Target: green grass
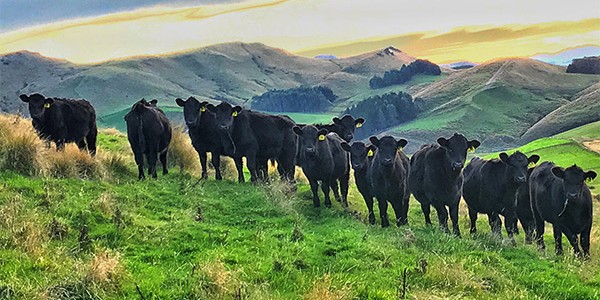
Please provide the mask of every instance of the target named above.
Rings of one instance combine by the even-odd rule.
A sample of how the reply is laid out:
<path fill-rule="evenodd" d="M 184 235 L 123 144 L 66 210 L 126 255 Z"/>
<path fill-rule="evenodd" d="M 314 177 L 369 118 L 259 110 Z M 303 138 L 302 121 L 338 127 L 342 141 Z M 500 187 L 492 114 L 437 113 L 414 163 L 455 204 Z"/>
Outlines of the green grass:
<path fill-rule="evenodd" d="M 547 253 L 539 253 L 534 246 L 524 244 L 522 235 L 517 237 L 517 247 L 491 236 L 485 217 L 479 219 L 480 234 L 469 237 L 467 212 L 463 206 L 460 215 L 461 239 L 446 235 L 436 228 L 425 226 L 420 208 L 413 198 L 409 214 L 409 226 L 383 229 L 365 224 L 366 209 L 363 200 L 353 185 L 350 192 L 351 209 L 361 215 L 346 213 L 337 202 L 332 209 L 313 209 L 308 186 L 302 182 L 294 195 L 283 194 L 281 185 L 261 186 L 233 183 L 234 174 L 230 172 L 222 183 L 210 180 L 195 184 L 198 179 L 180 173 L 173 168 L 171 173 L 156 180 L 136 181 L 131 160 L 128 173 L 115 174 L 108 180 L 57 179 L 44 177 L 28 177 L 0 170 L 0 296 L 12 291 L 16 299 L 42 299 L 58 286 L 88 292 L 104 299 L 139 299 L 136 284 L 147 299 L 234 299 L 238 288 L 246 299 L 397 299 L 403 270 L 408 269 L 408 296 L 418 299 L 447 298 L 490 299 L 600 299 L 600 239 L 596 229 L 592 238 L 592 259 L 588 261 L 575 260 L 568 251 L 564 257 L 554 256 L 551 233 L 546 233 Z M 565 155 L 555 147 L 564 147 L 579 160 L 587 161 L 589 155 L 566 140 L 543 140 L 525 147 L 524 151 L 540 151 L 543 159 L 551 154 Z M 95 256 L 107 250 L 117 256 L 122 268 L 106 281 L 99 280 L 89 271 Z M 100 134 L 99 143 L 105 151 L 129 152 L 124 137 Z M 68 236 L 62 240 L 48 240 L 48 226 L 54 218 L 69 227 Z M 78 230 L 84 223 L 88 226 L 93 249 L 79 251 Z M 121 213 L 123 226 L 117 226 L 114 218 L 117 208 Z M 594 227 L 600 226 L 600 213 L 596 204 Z M 202 221 L 195 220 L 199 206 L 202 211 Z M 424 261 L 428 267 L 418 267 Z M 565 249 L 571 249 L 564 240 Z"/>
<path fill-rule="evenodd" d="M 591 139 L 600 139 L 600 121 L 595 122 L 582 126 L 578 127 L 556 135 L 557 138 L 566 138 L 573 139 L 579 141 Z"/>

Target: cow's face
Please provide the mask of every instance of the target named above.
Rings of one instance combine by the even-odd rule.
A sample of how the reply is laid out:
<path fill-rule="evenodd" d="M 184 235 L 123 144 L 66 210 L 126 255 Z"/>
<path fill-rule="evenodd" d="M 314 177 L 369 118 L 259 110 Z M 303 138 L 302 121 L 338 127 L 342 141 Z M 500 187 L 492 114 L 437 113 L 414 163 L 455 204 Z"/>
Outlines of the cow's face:
<path fill-rule="evenodd" d="M 368 164 L 370 157 L 374 156 L 376 148 L 372 145 L 367 146 L 362 142 L 355 142 L 350 145 L 346 142 L 342 142 L 341 145 L 344 150 L 350 153 L 351 159 L 351 163 L 354 170 L 360 170 L 366 168 Z"/>
<path fill-rule="evenodd" d="M 463 168 L 468 150 L 472 151 L 480 146 L 480 142 L 476 140 L 469 141 L 461 134 L 456 133 L 449 139 L 442 137 L 438 138 L 437 142 L 445 151 L 446 159 L 445 161 L 449 163 L 448 168 L 455 172 L 459 171 Z"/>
<path fill-rule="evenodd" d="M 553 167 L 551 171 L 557 177 L 562 179 L 562 184 L 567 198 L 566 201 L 571 200 L 578 198 L 581 194 L 585 185 L 585 180 L 593 180 L 597 175 L 594 171 L 590 171 L 584 172 L 581 168 L 576 165 L 564 169 L 560 167 Z"/>
<path fill-rule="evenodd" d="M 208 109 L 216 115 L 216 119 L 217 127 L 221 130 L 229 132 L 233 129 L 233 124 L 235 119 L 242 110 L 241 106 L 232 106 L 226 102 L 222 102 L 216 106 L 208 106 Z"/>
<path fill-rule="evenodd" d="M 503 163 L 507 165 L 509 174 L 513 182 L 518 183 L 525 183 L 527 180 L 527 174 L 529 165 L 537 163 L 539 160 L 539 155 L 532 155 L 528 157 L 524 154 L 518 151 L 509 156 L 509 155 L 503 152 L 499 154 L 500 159 Z"/>
<path fill-rule="evenodd" d="M 22 101 L 28 103 L 28 107 L 30 115 L 33 119 L 37 120 L 41 120 L 44 118 L 44 114 L 47 110 L 51 109 L 54 104 L 54 100 L 50 98 L 46 98 L 40 94 L 35 94 L 28 96 L 23 94 L 19 96 Z"/>
<path fill-rule="evenodd" d="M 299 137 L 299 146 L 301 153 L 303 153 L 308 157 L 315 157 L 317 154 L 318 143 L 326 142 L 326 136 L 328 132 L 326 129 L 319 129 L 312 125 L 307 125 L 301 128 L 297 126 L 294 127 L 293 130 Z"/>
<path fill-rule="evenodd" d="M 353 139 L 354 135 L 355 128 L 360 127 L 366 121 L 362 118 L 355 119 L 349 115 L 344 115 L 341 119 L 336 117 L 332 118 L 333 123 L 337 125 L 339 129 L 338 135 L 347 142 L 349 142 Z"/>
<path fill-rule="evenodd" d="M 198 100 L 193 97 L 189 97 L 186 101 L 179 98 L 175 99 L 178 106 L 183 107 L 184 119 L 188 126 L 196 124 L 199 119 L 201 113 L 207 111 L 207 102 L 200 103 Z"/>
<path fill-rule="evenodd" d="M 402 150 L 402 148 L 406 146 L 408 140 L 402 139 L 397 140 L 391 136 L 385 136 L 380 139 L 374 136 L 369 139 L 374 146 L 377 147 L 377 160 L 381 165 L 386 166 L 391 166 L 396 163 L 397 156 L 397 152 Z"/>

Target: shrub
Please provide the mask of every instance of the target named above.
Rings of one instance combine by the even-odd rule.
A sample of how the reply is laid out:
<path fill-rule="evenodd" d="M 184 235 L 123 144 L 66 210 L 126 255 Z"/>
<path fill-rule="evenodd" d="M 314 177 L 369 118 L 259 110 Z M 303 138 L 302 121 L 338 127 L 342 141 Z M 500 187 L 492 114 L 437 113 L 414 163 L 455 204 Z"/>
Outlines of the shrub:
<path fill-rule="evenodd" d="M 38 158 L 38 154 L 42 149 L 42 143 L 38 137 L 30 123 L 17 116 L 12 116 L 0 114 L 0 169 L 10 170 L 25 175 L 36 175 L 40 167 L 40 162 Z"/>

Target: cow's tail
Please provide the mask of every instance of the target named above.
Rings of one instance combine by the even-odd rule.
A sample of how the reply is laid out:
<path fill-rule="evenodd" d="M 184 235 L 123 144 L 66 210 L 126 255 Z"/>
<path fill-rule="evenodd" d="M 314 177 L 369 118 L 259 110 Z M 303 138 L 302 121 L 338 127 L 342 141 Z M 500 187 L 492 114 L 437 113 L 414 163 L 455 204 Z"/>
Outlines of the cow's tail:
<path fill-rule="evenodd" d="M 141 115 L 139 115 L 139 123 L 137 127 L 138 135 L 138 141 L 140 149 L 143 152 L 141 153 L 145 152 L 145 148 L 146 144 L 143 130 L 143 119 Z"/>

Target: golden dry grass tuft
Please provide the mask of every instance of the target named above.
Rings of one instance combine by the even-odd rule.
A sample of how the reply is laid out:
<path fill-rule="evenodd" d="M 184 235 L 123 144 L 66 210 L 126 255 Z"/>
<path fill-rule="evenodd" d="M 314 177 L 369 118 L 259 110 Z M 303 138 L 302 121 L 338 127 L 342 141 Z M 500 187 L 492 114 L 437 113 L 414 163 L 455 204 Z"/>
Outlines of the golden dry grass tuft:
<path fill-rule="evenodd" d="M 75 144 L 67 144 L 64 151 L 58 151 L 50 153 L 46 152 L 44 155 L 44 172 L 49 176 L 59 178 L 81 178 L 90 179 L 97 178 L 101 179 L 106 178 L 108 174 L 100 161 L 93 157 L 86 151 L 80 151 Z"/>
<path fill-rule="evenodd" d="M 197 273 L 194 277 L 194 287 L 192 291 L 193 295 L 190 295 L 191 298 L 208 299 L 226 299 L 235 298 L 237 293 L 239 295 L 244 287 L 242 282 L 240 281 L 236 272 L 227 269 L 223 262 L 219 260 L 214 260 L 201 264 L 193 269 Z"/>
<path fill-rule="evenodd" d="M 85 281 L 104 288 L 110 287 L 118 289 L 120 287 L 121 283 L 127 276 L 126 269 L 122 262 L 122 258 L 120 253 L 113 250 L 104 249 L 95 253 L 92 257 L 90 262 L 84 267 Z"/>
<path fill-rule="evenodd" d="M 22 250 L 35 259 L 42 257 L 46 248 L 49 237 L 44 227 L 38 222 L 39 216 L 28 211 L 24 206 L 21 197 L 16 196 L 9 199 L 0 206 L 0 228 L 6 232 L 7 236 L 0 237 L 0 244 L 4 247 L 17 248 Z"/>
<path fill-rule="evenodd" d="M 40 169 L 40 162 L 38 154 L 43 150 L 42 142 L 37 136 L 30 122 L 15 115 L 10 115 L 0 114 L 0 169 L 4 169 L 9 170 L 26 175 L 36 175 Z"/>
<path fill-rule="evenodd" d="M 349 289 L 346 287 L 339 289 L 334 288 L 332 285 L 330 276 L 326 273 L 324 276 L 314 281 L 313 285 L 311 289 L 303 298 L 306 300 L 342 300 L 351 298 Z"/>
<path fill-rule="evenodd" d="M 197 173 L 199 169 L 199 164 L 197 152 L 196 152 L 191 143 L 189 136 L 184 132 L 182 127 L 175 127 L 172 131 L 172 139 L 169 147 L 168 160 L 169 165 L 178 167 L 181 172 L 186 172 L 192 174 Z"/>

